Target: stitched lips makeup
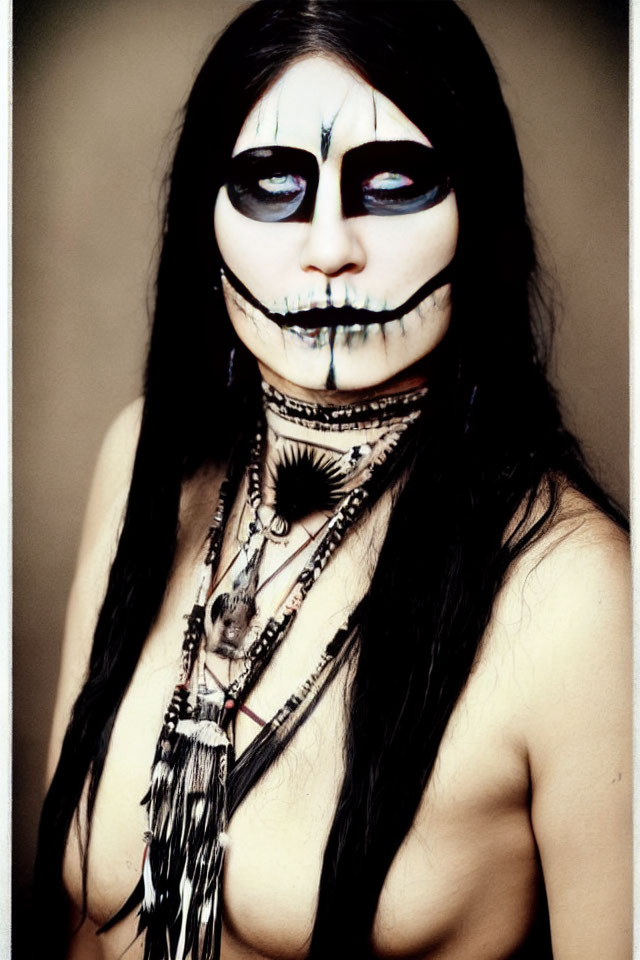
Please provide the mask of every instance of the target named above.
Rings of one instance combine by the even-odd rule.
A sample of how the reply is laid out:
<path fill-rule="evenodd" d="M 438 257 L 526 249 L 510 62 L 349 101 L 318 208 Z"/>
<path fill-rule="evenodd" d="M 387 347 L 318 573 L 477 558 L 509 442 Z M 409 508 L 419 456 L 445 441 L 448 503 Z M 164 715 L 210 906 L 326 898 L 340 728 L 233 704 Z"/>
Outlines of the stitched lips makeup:
<path fill-rule="evenodd" d="M 381 383 L 415 363 L 440 341 L 449 324 L 452 266 L 457 238 L 457 208 L 446 165 L 423 133 L 390 101 L 341 63 L 311 56 L 290 66 L 250 113 L 236 143 L 225 186 L 219 192 L 215 212 L 215 231 L 223 261 L 223 289 L 229 314 L 238 335 L 260 361 L 266 378 L 270 369 L 289 382 L 311 389 L 362 389 Z"/>

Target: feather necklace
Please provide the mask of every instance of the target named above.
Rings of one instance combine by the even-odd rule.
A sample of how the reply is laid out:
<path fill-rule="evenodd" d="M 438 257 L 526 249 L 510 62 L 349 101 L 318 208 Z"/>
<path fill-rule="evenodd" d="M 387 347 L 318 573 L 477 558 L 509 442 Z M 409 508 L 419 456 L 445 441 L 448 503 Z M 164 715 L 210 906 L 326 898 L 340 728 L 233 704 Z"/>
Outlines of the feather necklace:
<path fill-rule="evenodd" d="M 291 695 L 242 754 L 236 758 L 229 733 L 236 715 L 290 629 L 301 606 L 349 530 L 400 474 L 408 462 L 410 427 L 419 416 L 423 391 L 412 404 L 406 405 L 395 424 L 357 460 L 360 467 L 345 480 L 343 468 L 321 455 L 289 453 L 276 467 L 274 504 L 267 509 L 261 498 L 261 469 L 264 426 L 257 430 L 247 473 L 252 515 L 246 549 L 249 560 L 235 589 L 237 605 L 246 604 L 242 619 L 231 621 L 238 633 L 247 630 L 263 548 L 269 537 L 279 537 L 284 524 L 293 524 L 310 505 L 334 509 L 310 557 L 305 562 L 282 603 L 243 652 L 242 669 L 227 688 L 209 687 L 206 668 L 207 618 L 212 624 L 220 618 L 220 603 L 214 616 L 211 586 L 217 570 L 223 537 L 238 486 L 232 482 L 233 470 L 222 484 L 212 524 L 198 592 L 184 633 L 180 674 L 159 735 L 149 791 L 142 802 L 147 805 L 149 822 L 141 881 L 121 911 L 101 930 L 110 929 L 140 900 L 138 934 L 145 933 L 144 960 L 217 960 L 220 954 L 222 874 L 228 820 L 234 809 L 309 714 L 355 640 L 359 606 L 325 648 L 311 674 Z M 293 475 L 297 465 L 313 490 L 299 494 Z"/>

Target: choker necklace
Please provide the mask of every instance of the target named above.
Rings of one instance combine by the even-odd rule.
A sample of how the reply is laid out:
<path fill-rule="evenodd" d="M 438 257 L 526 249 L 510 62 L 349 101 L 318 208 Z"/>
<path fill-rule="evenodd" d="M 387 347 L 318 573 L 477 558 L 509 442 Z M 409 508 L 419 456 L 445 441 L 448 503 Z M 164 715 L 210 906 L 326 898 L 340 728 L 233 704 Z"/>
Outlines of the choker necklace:
<path fill-rule="evenodd" d="M 335 431 L 356 430 L 363 430 L 406 421 L 411 422 L 419 416 L 425 397 L 428 391 L 426 387 L 416 390 L 376 397 L 352 404 L 338 405 L 327 405 L 302 401 L 284 394 L 263 380 L 262 384 L 263 398 L 266 409 L 291 422 L 314 429 Z"/>
<path fill-rule="evenodd" d="M 363 600 L 358 604 L 325 648 L 310 675 L 292 694 L 238 757 L 233 749 L 233 722 L 296 619 L 299 609 L 350 529 L 407 468 L 411 452 L 410 439 L 425 391 L 416 392 L 409 407 L 400 396 L 356 405 L 352 415 L 339 414 L 340 430 L 365 422 L 372 427 L 370 412 L 389 428 L 361 454 L 348 451 L 349 471 L 337 462 L 318 461 L 312 468 L 324 474 L 321 501 L 333 511 L 321 529 L 318 544 L 262 630 L 242 652 L 242 670 L 228 686 L 210 682 L 211 672 L 206 663 L 209 630 L 220 618 L 220 603 L 213 618 L 215 582 L 224 535 L 243 474 L 233 461 L 220 489 L 201 572 L 200 584 L 183 638 L 180 672 L 158 740 L 149 790 L 144 799 L 149 821 L 141 880 L 124 906 L 99 932 L 110 929 L 140 902 L 138 934 L 145 934 L 143 960 L 219 960 L 222 923 L 222 870 L 229 818 L 254 784 L 280 753 L 312 710 L 347 657 L 355 641 Z M 229 606 L 246 603 L 237 634 L 247 631 L 255 601 L 260 563 L 267 541 L 281 539 L 283 526 L 309 503 L 292 509 L 284 492 L 277 490 L 278 478 L 291 472 L 293 460 L 282 456 L 275 470 L 275 494 L 272 506 L 262 503 L 261 463 L 264 427 L 256 433 L 247 470 L 250 519 L 247 539 L 240 548 L 247 561 L 233 583 Z M 276 393 L 276 402 L 299 411 L 299 402 Z M 327 408 L 302 404 L 305 424 L 309 407 L 315 412 Z"/>

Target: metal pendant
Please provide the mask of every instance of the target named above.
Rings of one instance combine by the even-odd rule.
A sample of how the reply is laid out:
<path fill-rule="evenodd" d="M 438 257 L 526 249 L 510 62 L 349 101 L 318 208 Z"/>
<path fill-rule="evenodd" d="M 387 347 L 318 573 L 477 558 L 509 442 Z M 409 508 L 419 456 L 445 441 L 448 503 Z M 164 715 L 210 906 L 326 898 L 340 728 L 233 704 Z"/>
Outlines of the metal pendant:
<path fill-rule="evenodd" d="M 207 604 L 205 615 L 205 635 L 207 651 L 231 659 L 240 659 L 243 655 L 244 639 L 249 631 L 250 623 L 256 613 L 256 605 L 255 598 L 258 586 L 260 563 L 266 542 L 263 538 L 261 543 L 253 552 L 247 563 L 234 579 L 231 590 L 211 597 Z"/>

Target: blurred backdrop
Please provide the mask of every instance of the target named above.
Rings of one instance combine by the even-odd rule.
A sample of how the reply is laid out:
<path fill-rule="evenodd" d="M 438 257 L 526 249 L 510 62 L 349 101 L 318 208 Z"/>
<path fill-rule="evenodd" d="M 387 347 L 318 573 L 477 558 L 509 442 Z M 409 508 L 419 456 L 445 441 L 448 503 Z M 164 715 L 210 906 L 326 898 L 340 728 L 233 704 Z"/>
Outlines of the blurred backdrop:
<path fill-rule="evenodd" d="M 243 5 L 231 0 L 14 0 L 14 466 L 15 640 L 14 667 L 15 957 L 24 956 L 22 916 L 27 912 L 47 738 L 54 697 L 65 606 L 92 469 L 104 431 L 119 409 L 139 393 L 159 230 L 162 188 L 186 95 L 212 40 Z M 557 290 L 558 318 L 552 369 L 568 421 L 580 437 L 601 481 L 625 504 L 627 500 L 627 4 L 594 0 L 461 0 L 494 58 L 513 114 L 527 176 L 530 206 L 545 263 Z"/>

